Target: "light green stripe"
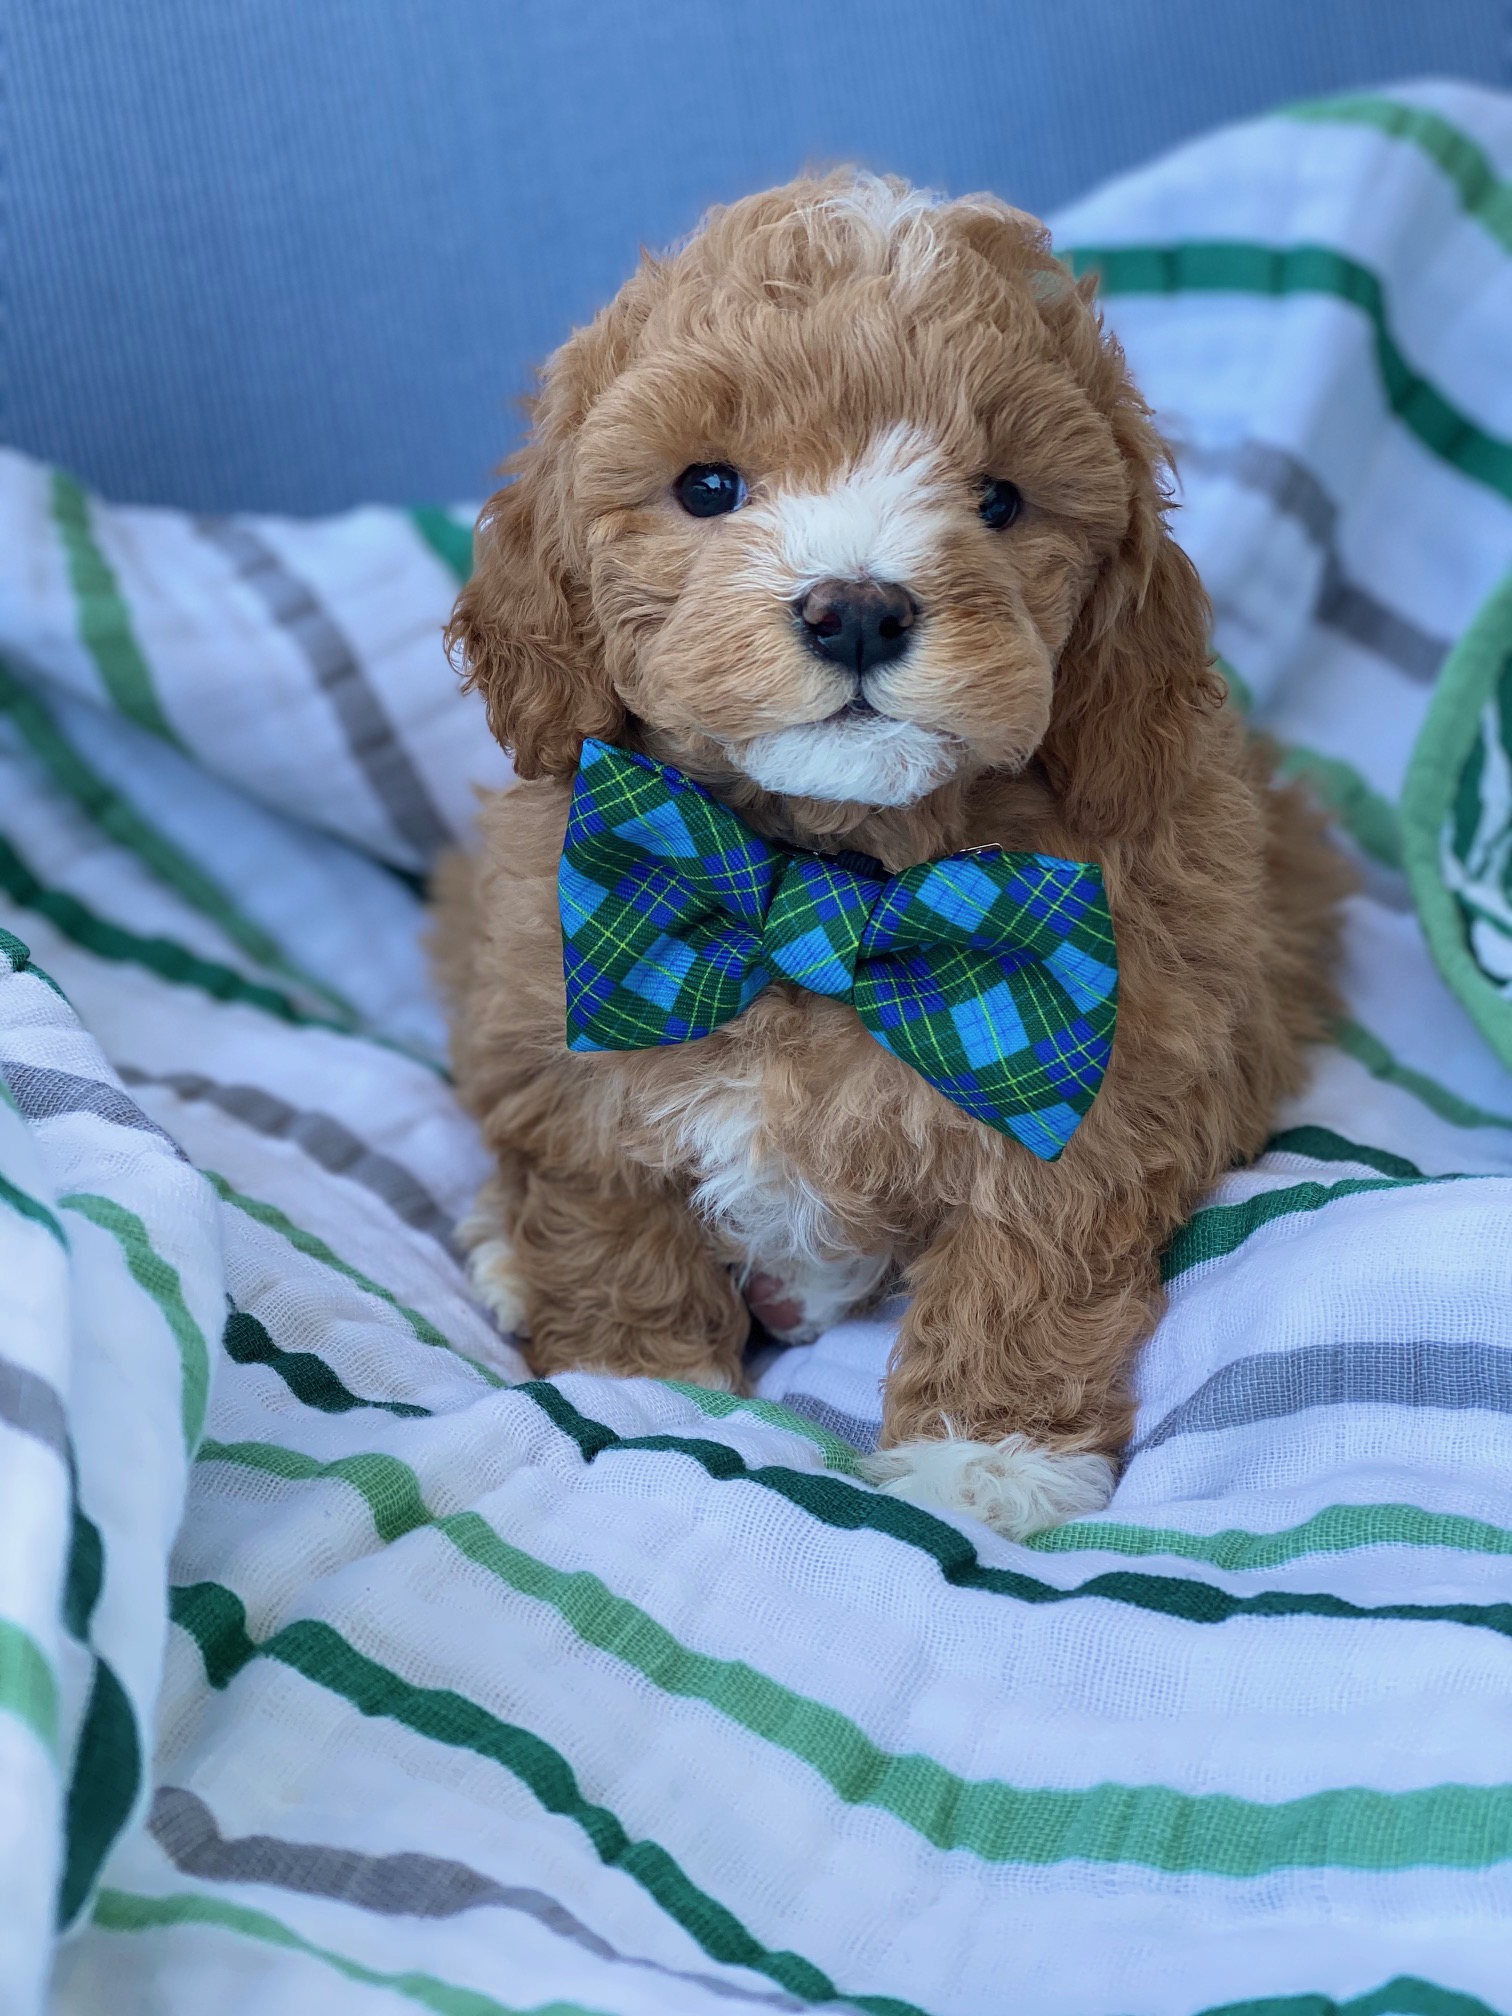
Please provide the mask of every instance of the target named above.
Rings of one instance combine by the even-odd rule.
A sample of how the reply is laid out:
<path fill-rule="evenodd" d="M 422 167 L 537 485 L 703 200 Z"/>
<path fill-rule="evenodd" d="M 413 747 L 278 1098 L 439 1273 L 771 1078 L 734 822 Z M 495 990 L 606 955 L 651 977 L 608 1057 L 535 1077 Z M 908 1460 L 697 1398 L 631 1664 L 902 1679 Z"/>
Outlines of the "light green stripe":
<path fill-rule="evenodd" d="M 1348 304 L 1363 314 L 1373 333 L 1376 362 L 1387 406 L 1427 450 L 1464 475 L 1512 501 L 1512 444 L 1480 427 L 1472 416 L 1456 407 L 1406 361 L 1388 326 L 1382 282 L 1369 268 L 1331 247 L 1316 245 L 1271 246 L 1242 242 L 1194 241 L 1183 243 L 1072 248 L 1062 254 L 1077 274 L 1098 270 L 1102 297 L 1210 292 L 1280 297 L 1297 294 L 1322 295 Z"/>
<path fill-rule="evenodd" d="M 1231 663 L 1220 654 L 1213 652 L 1213 663 L 1223 678 L 1234 703 L 1242 714 L 1247 715 L 1253 711 L 1253 695 L 1248 683 Z"/>
<path fill-rule="evenodd" d="M 471 574 L 473 559 L 473 535 L 470 527 L 462 525 L 446 511 L 430 506 L 419 506 L 412 509 L 410 516 L 421 537 L 459 582 L 465 582 Z"/>
<path fill-rule="evenodd" d="M 1385 97 L 1361 94 L 1308 102 L 1287 109 L 1287 117 L 1314 123 L 1365 125 L 1409 144 L 1422 151 L 1455 187 L 1461 207 L 1505 249 L 1512 252 L 1512 183 L 1499 178 L 1491 158 L 1468 134 L 1434 111 Z"/>
<path fill-rule="evenodd" d="M 1298 745 L 1287 746 L 1279 767 L 1281 776 L 1304 779 L 1363 851 L 1386 867 L 1400 871 L 1403 864 L 1400 824 L 1395 807 L 1345 761 Z"/>
<path fill-rule="evenodd" d="M 479 1373 L 488 1383 L 499 1388 L 508 1383 L 489 1368 L 459 1352 L 436 1326 L 414 1309 L 402 1302 L 394 1293 L 346 1261 L 316 1235 L 296 1224 L 276 1204 L 241 1193 L 226 1178 L 209 1168 L 202 1172 L 226 1204 L 238 1209 L 258 1223 L 280 1234 L 299 1252 L 334 1271 L 397 1311 L 419 1342 L 445 1350 Z"/>
<path fill-rule="evenodd" d="M 753 1397 L 736 1395 L 681 1381 L 661 1380 L 661 1384 L 678 1393 L 711 1419 L 724 1419 L 733 1414 L 745 1414 L 810 1441 L 824 1453 L 826 1468 L 854 1476 L 860 1476 L 860 1453 L 820 1425 L 779 1404 Z"/>
<path fill-rule="evenodd" d="M 188 1892 L 152 1897 L 105 1888 L 96 1900 L 92 1922 L 105 1931 L 133 1933 L 187 1925 L 211 1926 L 319 1961 L 351 1981 L 390 1989 L 439 2016 L 597 2016 L 579 2004 L 556 2000 L 527 2011 L 508 2007 L 475 1990 L 454 1986 L 418 1970 L 386 1973 L 310 1941 L 269 1914 L 213 1897 Z"/>
<path fill-rule="evenodd" d="M 56 1761 L 58 1737 L 58 1695 L 55 1679 L 45 1654 L 30 1633 L 12 1620 L 0 1618 L 0 1710 L 17 1717 L 34 1735 Z"/>
<path fill-rule="evenodd" d="M 230 893 L 157 828 L 116 788 L 91 767 L 39 701 L 23 687 L 0 660 L 0 710 L 10 714 L 31 749 L 57 783 L 108 837 L 135 854 L 143 864 L 187 903 L 214 922 L 232 942 L 265 967 L 299 983 L 325 999 L 354 1025 L 359 1019 L 357 1010 L 339 993 L 289 959 L 269 933 L 241 910 Z"/>
<path fill-rule="evenodd" d="M 67 1235 L 61 1223 L 49 1208 L 0 1174 L 0 1202 L 8 1206 L 21 1216 L 44 1227 L 66 1252 L 70 1246 Z"/>
<path fill-rule="evenodd" d="M 1411 1094 L 1443 1120 L 1462 1128 L 1473 1129 L 1492 1127 L 1512 1132 L 1512 1116 L 1500 1115 L 1474 1105 L 1425 1074 L 1399 1063 L 1381 1040 L 1358 1023 L 1346 1019 L 1335 1025 L 1334 1038 L 1339 1047 L 1377 1078 Z"/>
<path fill-rule="evenodd" d="M 1106 1521 L 1080 1520 L 1031 1536 L 1024 1544 L 1042 1553 L 1110 1552 L 1128 1556 L 1169 1555 L 1235 1572 L 1266 1569 L 1304 1558 L 1380 1546 L 1395 1546 L 1501 1556 L 1512 1555 L 1512 1531 L 1461 1515 L 1433 1513 L 1407 1504 L 1386 1503 L 1328 1506 L 1297 1526 L 1268 1533 L 1233 1528 L 1206 1534 Z"/>
<path fill-rule="evenodd" d="M 192 1453 L 202 1433 L 208 1393 L 210 1357 L 206 1341 L 186 1304 L 178 1271 L 153 1247 L 143 1219 L 113 1200 L 93 1193 L 72 1193 L 59 1199 L 61 1208 L 71 1210 L 111 1235 L 120 1246 L 133 1281 L 157 1304 L 177 1347 L 181 1365 L 181 1424 L 186 1451 Z"/>
<path fill-rule="evenodd" d="M 113 573 L 91 534 L 89 501 L 81 487 L 62 470 L 53 471 L 51 501 L 54 521 L 63 546 L 81 634 L 112 703 L 146 730 L 180 747 L 184 745 L 163 711 L 155 691 L 151 671 L 135 637 L 129 611 Z"/>
<path fill-rule="evenodd" d="M 1330 812 L 1364 851 L 1390 868 L 1401 870 L 1402 854 L 1397 810 L 1345 761 L 1296 744 L 1284 747 L 1277 770 L 1281 776 L 1307 780 Z M 1225 658 L 1215 652 L 1214 661 L 1241 712 L 1247 715 L 1253 711 L 1253 697 L 1247 682 Z"/>
<path fill-rule="evenodd" d="M 1226 1794 L 1190 1795 L 1165 1786 L 1098 1785 L 1084 1789 L 1020 1789 L 996 1780 L 966 1781 L 927 1755 L 887 1753 L 839 1710 L 790 1690 L 745 1663 L 695 1652 L 592 1574 L 557 1570 L 502 1539 L 476 1512 L 431 1516 L 413 1471 L 392 1456 L 365 1453 L 328 1464 L 272 1444 L 206 1444 L 202 1459 L 228 1461 L 293 1481 L 338 1478 L 360 1493 L 383 1540 L 429 1525 L 506 1586 L 555 1610 L 580 1641 L 612 1656 L 670 1696 L 701 1701 L 749 1733 L 804 1763 L 845 1803 L 882 1809 L 940 1850 L 966 1850 L 986 1861 L 1043 1864 L 1080 1860 L 1248 1878 L 1290 1868 L 1486 1867 L 1512 1858 L 1512 1787 L 1445 1785 L 1397 1794 L 1348 1786 L 1276 1802 L 1257 1802 Z"/>

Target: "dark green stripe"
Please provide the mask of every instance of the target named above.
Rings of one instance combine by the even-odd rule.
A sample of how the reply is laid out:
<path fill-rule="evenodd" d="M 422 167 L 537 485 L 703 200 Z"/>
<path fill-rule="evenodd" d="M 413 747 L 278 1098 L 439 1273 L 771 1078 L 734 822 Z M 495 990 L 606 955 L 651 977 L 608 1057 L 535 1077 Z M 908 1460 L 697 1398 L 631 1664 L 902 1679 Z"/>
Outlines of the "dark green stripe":
<path fill-rule="evenodd" d="M 1499 1178 L 1450 1175 L 1435 1177 L 1347 1179 L 1329 1185 L 1307 1182 L 1262 1192 L 1234 1204 L 1210 1206 L 1198 1211 L 1171 1242 L 1162 1260 L 1162 1279 L 1168 1283 L 1194 1267 L 1226 1256 L 1238 1249 L 1257 1231 L 1280 1218 L 1313 1213 L 1342 1198 L 1381 1191 Z"/>
<path fill-rule="evenodd" d="M 319 1961 L 350 1981 L 390 1989 L 438 2016 L 597 2016 L 582 2005 L 555 2000 L 527 2011 L 508 2008 L 477 1990 L 459 1988 L 422 1971 L 383 1972 L 308 1940 L 271 1915 L 220 1898 L 187 1893 L 152 1898 L 107 1888 L 99 1894 L 92 1922 L 105 1931 L 130 1933 L 186 1925 L 212 1926 Z"/>
<path fill-rule="evenodd" d="M 174 1585 L 169 1588 L 169 1615 L 172 1622 L 186 1631 L 194 1640 L 200 1652 L 209 1686 L 222 1691 L 260 1650 L 247 1632 L 245 1607 L 231 1591 L 211 1581 L 189 1585 Z"/>
<path fill-rule="evenodd" d="M 74 594 L 81 634 L 113 705 L 145 729 L 179 747 L 184 746 L 163 711 L 155 691 L 151 671 L 135 637 L 129 611 L 113 573 L 91 534 L 89 499 L 77 483 L 61 470 L 52 472 L 52 510 L 66 558 L 69 581 Z"/>
<path fill-rule="evenodd" d="M 1476 1997 L 1450 1990 L 1416 1977 L 1399 1976 L 1377 1989 L 1342 2002 L 1321 1993 L 1266 1997 L 1230 2003 L 1202 2011 L 1200 2016 L 1499 2016 L 1499 2012 Z"/>
<path fill-rule="evenodd" d="M 240 909 L 230 893 L 139 812 L 129 799 L 89 765 L 49 713 L 0 661 L 0 709 L 10 714 L 27 743 L 54 780 L 95 824 L 119 845 L 134 853 L 165 885 L 211 921 L 252 959 L 323 996 L 350 1023 L 359 1021 L 356 1009 L 339 993 L 289 960 L 273 937 Z"/>
<path fill-rule="evenodd" d="M 1504 250 L 1512 251 L 1512 183 L 1499 178 L 1490 156 L 1465 132 L 1434 111 L 1376 95 L 1359 94 L 1303 103 L 1287 109 L 1290 118 L 1315 123 L 1364 125 L 1420 149 L 1453 184 L 1462 210 L 1480 223 Z"/>
<path fill-rule="evenodd" d="M 0 889 L 21 907 L 36 911 L 76 944 L 92 954 L 115 963 L 135 965 L 170 983 L 193 987 L 219 1001 L 253 1006 L 289 1025 L 326 1028 L 351 1034 L 341 1023 L 305 1012 L 285 994 L 248 980 L 230 968 L 203 957 L 167 938 L 141 936 L 103 918 L 70 893 L 44 885 L 6 838 L 0 834 Z"/>
<path fill-rule="evenodd" d="M 91 1690 L 72 1761 L 65 1811 L 64 1863 L 57 1907 L 59 1925 L 67 1925 L 76 1915 L 103 1862 L 130 1813 L 142 1776 L 141 1747 L 134 1712 L 116 1673 L 94 1648 L 90 1627 L 104 1584 L 104 1543 L 99 1529 L 84 1511 L 79 1499 L 77 1462 L 71 1443 L 67 1451 L 70 1500 L 70 1537 L 61 1610 L 65 1628 L 89 1655 L 92 1673 Z"/>
<path fill-rule="evenodd" d="M 1015 1570 L 983 1566 L 967 1535 L 918 1506 L 854 1485 L 836 1474 L 799 1472 L 776 1465 L 750 1466 L 728 1445 L 667 1435 L 626 1438 L 580 1412 L 555 1385 L 533 1380 L 512 1389 L 538 1406 L 590 1463 L 609 1453 L 668 1453 L 695 1461 L 713 1481 L 750 1483 L 773 1492 L 825 1527 L 842 1532 L 871 1531 L 934 1559 L 944 1582 L 957 1589 L 1008 1597 L 1035 1606 L 1098 1599 L 1194 1624 L 1218 1625 L 1240 1617 L 1282 1618 L 1308 1616 L 1338 1621 L 1371 1620 L 1462 1624 L 1512 1637 L 1512 1604 L 1403 1604 L 1361 1606 L 1327 1593 L 1272 1591 L 1240 1596 L 1191 1577 L 1160 1576 L 1116 1570 L 1064 1589 Z"/>
<path fill-rule="evenodd" d="M 66 1252 L 69 1246 L 67 1235 L 61 1223 L 49 1208 L 0 1174 L 0 1202 L 9 1206 L 21 1216 L 44 1227 Z"/>
<path fill-rule="evenodd" d="M 133 1282 L 154 1301 L 173 1339 L 181 1365 L 181 1423 L 186 1451 L 192 1452 L 202 1432 L 209 1385 L 209 1347 L 184 1298 L 180 1278 L 172 1264 L 154 1248 L 144 1220 L 114 1200 L 91 1193 L 73 1193 L 61 1199 L 60 1205 L 81 1215 L 114 1238 L 121 1249 Z"/>
<path fill-rule="evenodd" d="M 55 980 L 33 961 L 29 947 L 19 937 L 0 926 L 0 954 L 4 955 L 13 973 L 19 975 L 29 972 L 42 981 L 62 1000 L 67 998 L 62 989 Z"/>
<path fill-rule="evenodd" d="M 1382 1175 L 1403 1179 L 1422 1179 L 1425 1173 L 1408 1159 L 1391 1152 L 1353 1141 L 1321 1126 L 1305 1125 L 1279 1132 L 1267 1141 L 1265 1152 L 1286 1152 L 1328 1162 L 1347 1162 L 1375 1168 Z"/>
<path fill-rule="evenodd" d="M 329 1624 L 303 1619 L 285 1626 L 258 1646 L 246 1634 L 245 1612 L 232 1594 L 212 1584 L 173 1592 L 173 1617 L 199 1644 L 208 1677 L 221 1673 L 223 1686 L 253 1652 L 275 1659 L 346 1701 L 365 1717 L 393 1720 L 426 1739 L 489 1759 L 523 1783 L 546 1811 L 569 1820 L 581 1830 L 603 1863 L 627 1875 L 716 1962 L 753 1969 L 811 2003 L 843 1999 L 875 2016 L 921 2016 L 914 2006 L 891 1997 L 844 1996 L 820 1969 L 794 1952 L 766 1949 L 726 1907 L 696 1886 L 666 1850 L 648 1839 L 633 1840 L 610 1809 L 585 1799 L 568 1761 L 534 1732 L 502 1721 L 454 1690 L 421 1688 L 355 1650 Z M 207 1635 L 219 1626 L 225 1642 Z"/>
<path fill-rule="evenodd" d="M 1323 294 L 1360 310 L 1371 326 L 1378 369 L 1388 407 L 1426 448 L 1458 471 L 1512 501 L 1512 445 L 1478 426 L 1408 365 L 1388 326 L 1381 280 L 1369 269 L 1330 247 L 1307 245 L 1274 248 L 1258 244 L 1208 241 L 1160 245 L 1077 247 L 1063 254 L 1078 275 L 1096 268 L 1103 296 L 1220 292 L 1282 297 L 1294 294 Z"/>
<path fill-rule="evenodd" d="M 275 1343 L 263 1324 L 247 1312 L 232 1310 L 222 1335 L 226 1353 L 237 1365 L 260 1364 L 272 1370 L 302 1404 L 330 1415 L 363 1408 L 377 1408 L 401 1418 L 425 1417 L 431 1411 L 421 1406 L 395 1401 L 364 1399 L 350 1391 L 332 1368 L 315 1353 L 283 1350 Z"/>
<path fill-rule="evenodd" d="M 411 511 L 412 521 L 423 540 L 451 571 L 459 582 L 465 582 L 471 574 L 473 561 L 473 537 L 471 529 L 460 524 L 445 511 L 432 506 L 418 506 Z"/>
<path fill-rule="evenodd" d="M 77 1492 L 77 1466 L 71 1446 L 68 1452 L 71 1496 L 70 1542 L 62 1609 L 66 1628 L 77 1641 L 87 1644 L 93 1615 L 103 1588 L 104 1572 L 103 1540 L 98 1527 L 83 1511 Z"/>
<path fill-rule="evenodd" d="M 229 967 L 202 957 L 170 939 L 140 936 L 102 917 L 70 893 L 43 885 L 7 839 L 0 834 L 0 891 L 24 908 L 36 911 L 69 939 L 97 957 L 117 963 L 134 965 L 169 983 L 190 986 L 219 1001 L 255 1007 L 289 1025 L 321 1029 L 401 1055 L 447 1080 L 450 1074 L 442 1064 L 403 1043 L 302 1009 L 284 993 L 248 980 Z"/>
<path fill-rule="evenodd" d="M 58 1903 L 58 1925 L 67 1927 L 79 1913 L 107 1855 L 128 1818 L 142 1781 L 142 1748 L 131 1703 L 107 1661 L 95 1659 L 94 1680 L 76 1748 L 65 1811 L 66 1849 Z"/>
<path fill-rule="evenodd" d="M 490 1369 L 462 1354 L 430 1320 L 395 1296 L 393 1292 L 341 1258 L 325 1241 L 294 1222 L 275 1204 L 240 1192 L 215 1170 L 206 1169 L 202 1172 L 224 1202 L 286 1239 L 296 1250 L 345 1278 L 365 1292 L 383 1301 L 400 1315 L 417 1340 L 433 1348 L 445 1350 L 497 1388 L 508 1383 Z"/>

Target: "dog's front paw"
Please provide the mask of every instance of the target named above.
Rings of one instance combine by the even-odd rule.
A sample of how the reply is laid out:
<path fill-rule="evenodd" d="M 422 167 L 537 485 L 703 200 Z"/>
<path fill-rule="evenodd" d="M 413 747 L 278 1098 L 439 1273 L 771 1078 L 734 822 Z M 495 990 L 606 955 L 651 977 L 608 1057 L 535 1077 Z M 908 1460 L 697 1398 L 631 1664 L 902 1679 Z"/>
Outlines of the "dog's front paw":
<path fill-rule="evenodd" d="M 974 1517 L 1004 1537 L 1015 1540 L 1101 1509 L 1108 1502 L 1115 1481 L 1111 1460 L 1093 1453 L 1049 1449 L 1015 1432 L 992 1444 L 959 1439 L 908 1441 L 863 1459 L 862 1473 L 886 1494 L 921 1506 Z"/>
<path fill-rule="evenodd" d="M 525 1336 L 526 1303 L 524 1285 L 516 1264 L 512 1246 L 507 1239 L 497 1238 L 484 1241 L 468 1255 L 468 1272 L 476 1298 L 493 1316 L 501 1332 L 507 1336 Z"/>

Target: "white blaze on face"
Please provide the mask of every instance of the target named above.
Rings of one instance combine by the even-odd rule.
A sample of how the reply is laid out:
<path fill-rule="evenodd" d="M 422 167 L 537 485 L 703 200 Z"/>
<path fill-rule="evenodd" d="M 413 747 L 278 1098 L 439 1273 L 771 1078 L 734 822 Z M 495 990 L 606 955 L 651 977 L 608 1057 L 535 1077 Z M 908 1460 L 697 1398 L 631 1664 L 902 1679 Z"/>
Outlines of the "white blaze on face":
<path fill-rule="evenodd" d="M 949 477 L 939 451 L 919 429 L 900 423 L 875 438 L 865 454 L 820 491 L 781 490 L 750 507 L 748 524 L 758 543 L 748 570 L 752 587 L 791 603 L 825 580 L 871 579 L 909 585 L 931 562 L 950 516 Z M 871 716 L 841 717 L 791 726 L 731 747 L 731 754 L 754 783 L 779 795 L 895 807 L 915 802 L 949 777 L 955 763 L 946 740 L 933 731 L 881 712 Z"/>
<path fill-rule="evenodd" d="M 919 429 L 900 423 L 877 437 L 860 460 L 843 470 L 829 485 L 817 491 L 778 490 L 774 497 L 748 507 L 752 532 L 765 531 L 764 552 L 751 569 L 763 586 L 791 600 L 825 580 L 868 578 L 907 585 L 933 557 L 948 519 L 948 478 L 939 451 Z"/>

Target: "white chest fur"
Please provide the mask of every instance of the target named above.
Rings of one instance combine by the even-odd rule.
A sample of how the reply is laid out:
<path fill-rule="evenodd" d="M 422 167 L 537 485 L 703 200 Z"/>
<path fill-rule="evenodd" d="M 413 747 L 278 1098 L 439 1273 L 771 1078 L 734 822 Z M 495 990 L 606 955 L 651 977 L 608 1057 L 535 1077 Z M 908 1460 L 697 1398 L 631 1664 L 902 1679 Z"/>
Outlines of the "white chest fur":
<path fill-rule="evenodd" d="M 694 1177 L 692 1204 L 741 1254 L 743 1282 L 751 1304 L 772 1334 L 785 1343 L 808 1342 L 871 1293 L 887 1271 L 889 1256 L 856 1251 L 829 1205 L 791 1160 L 773 1145 L 763 1126 L 760 1077 L 754 1074 L 687 1093 L 674 1108 L 661 1108 L 656 1117 L 674 1129 L 678 1150 Z"/>

